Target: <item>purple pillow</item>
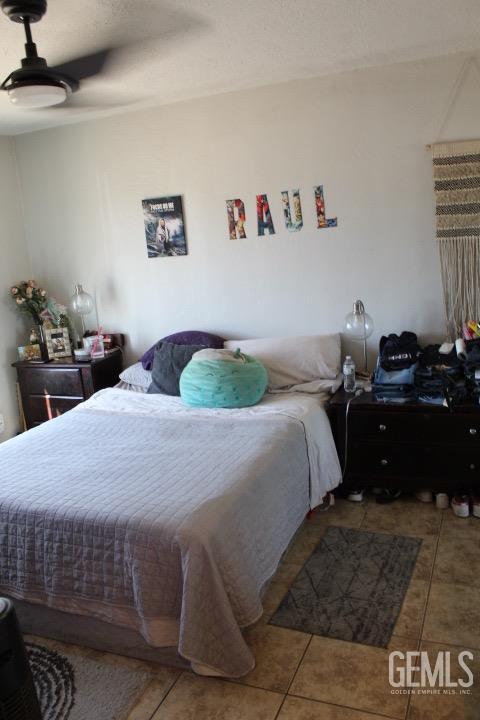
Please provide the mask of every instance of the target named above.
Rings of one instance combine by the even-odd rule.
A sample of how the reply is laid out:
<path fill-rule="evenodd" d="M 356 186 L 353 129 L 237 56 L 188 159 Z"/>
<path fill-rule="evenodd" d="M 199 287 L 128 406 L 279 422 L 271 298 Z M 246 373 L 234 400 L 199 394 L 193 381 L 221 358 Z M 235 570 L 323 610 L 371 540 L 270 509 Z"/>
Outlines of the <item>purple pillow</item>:
<path fill-rule="evenodd" d="M 224 343 L 224 339 L 216 335 L 201 331 L 182 331 L 163 338 L 145 352 L 140 360 L 144 369 L 148 371 L 152 370 L 154 354 L 157 346 L 160 342 L 167 342 L 178 345 L 201 345 L 207 348 L 214 348 L 216 349 L 223 348 Z"/>

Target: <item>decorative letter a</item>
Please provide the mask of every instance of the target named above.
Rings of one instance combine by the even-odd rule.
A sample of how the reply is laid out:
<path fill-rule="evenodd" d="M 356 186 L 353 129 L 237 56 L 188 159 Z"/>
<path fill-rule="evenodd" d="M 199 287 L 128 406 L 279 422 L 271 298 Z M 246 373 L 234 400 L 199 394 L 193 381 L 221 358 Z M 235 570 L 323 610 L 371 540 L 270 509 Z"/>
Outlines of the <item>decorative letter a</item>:
<path fill-rule="evenodd" d="M 270 210 L 266 193 L 261 195 L 257 195 L 257 209 L 258 231 L 258 236 L 263 236 L 266 229 L 270 235 L 275 234 L 275 232 Z"/>

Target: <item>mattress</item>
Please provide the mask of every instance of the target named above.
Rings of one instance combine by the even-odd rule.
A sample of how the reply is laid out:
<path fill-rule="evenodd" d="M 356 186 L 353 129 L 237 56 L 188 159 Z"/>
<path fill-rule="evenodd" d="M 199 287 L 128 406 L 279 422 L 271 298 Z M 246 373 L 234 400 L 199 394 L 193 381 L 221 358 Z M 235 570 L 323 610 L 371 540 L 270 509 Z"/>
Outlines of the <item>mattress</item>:
<path fill-rule="evenodd" d="M 256 621 L 262 613 L 261 592 L 276 569 L 281 556 L 307 511 L 340 482 L 341 473 L 328 421 L 320 398 L 296 394 L 266 397 L 258 406 L 237 410 L 206 410 L 186 408 L 179 398 L 133 393 L 118 388 L 103 390 L 68 413 L 0 445 L 0 592 L 20 599 L 138 630 L 152 647 L 176 645 L 180 654 L 199 671 L 239 678 L 253 668 L 254 662 L 240 629 Z"/>

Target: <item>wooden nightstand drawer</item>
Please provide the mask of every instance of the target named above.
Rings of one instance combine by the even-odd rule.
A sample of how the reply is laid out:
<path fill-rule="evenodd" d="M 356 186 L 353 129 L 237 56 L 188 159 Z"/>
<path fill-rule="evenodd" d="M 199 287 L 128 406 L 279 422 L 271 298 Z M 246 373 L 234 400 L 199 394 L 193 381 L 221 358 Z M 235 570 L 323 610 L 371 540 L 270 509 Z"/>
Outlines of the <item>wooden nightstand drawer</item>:
<path fill-rule="evenodd" d="M 80 370 L 76 368 L 69 369 L 57 368 L 50 366 L 47 368 L 39 367 L 19 368 L 19 373 L 20 383 L 25 377 L 25 382 L 28 382 L 28 393 L 35 395 L 50 395 L 69 396 L 82 398 L 84 394 Z"/>
<path fill-rule="evenodd" d="M 83 398 L 77 398 L 42 395 L 29 395 L 27 401 L 27 406 L 25 409 L 28 414 L 29 419 L 32 426 L 38 425 L 46 421 L 59 416 L 71 409 L 83 401 Z"/>
<path fill-rule="evenodd" d="M 421 474 L 423 470 L 423 450 L 415 446 L 369 443 L 362 443 L 352 442 L 349 457 L 349 466 L 355 468 L 355 472 L 376 475 L 383 475 L 387 476 L 407 474 Z"/>
<path fill-rule="evenodd" d="M 19 361 L 13 364 L 17 372 L 26 429 L 28 429 L 64 413 L 92 395 L 96 391 L 117 384 L 122 367 L 122 352 L 118 347 L 101 358 L 92 362 L 76 362 L 72 357 L 43 364 L 38 364 L 26 361 Z"/>
<path fill-rule="evenodd" d="M 351 436 L 357 439 L 382 442 L 383 443 L 416 441 L 424 434 L 427 420 L 421 413 L 408 418 L 408 422 L 405 421 L 405 415 L 392 412 L 373 412 L 369 413 L 361 412 L 356 412 L 353 408 L 349 418 L 349 429 Z"/>

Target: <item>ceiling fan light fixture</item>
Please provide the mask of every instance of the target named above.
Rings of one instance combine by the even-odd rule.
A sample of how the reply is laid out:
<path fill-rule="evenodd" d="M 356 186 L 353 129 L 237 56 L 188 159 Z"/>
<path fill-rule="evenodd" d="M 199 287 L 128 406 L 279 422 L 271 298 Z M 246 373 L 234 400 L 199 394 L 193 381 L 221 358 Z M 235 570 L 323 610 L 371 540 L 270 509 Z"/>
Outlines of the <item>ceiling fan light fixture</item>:
<path fill-rule="evenodd" d="M 32 36 L 31 24 L 40 21 L 47 9 L 47 0 L 0 0 L 0 7 L 10 20 L 23 25 L 25 36 L 25 56 L 21 60 L 21 66 L 10 73 L 4 81 L 0 83 L 0 91 L 6 91 L 12 104 L 17 107 L 27 109 L 44 108 L 63 104 L 71 94 L 78 90 L 83 79 L 99 75 L 102 71 L 109 55 L 115 48 L 107 47 L 84 56 L 75 58 L 56 66 L 49 66 L 45 58 L 38 55 L 37 48 Z"/>
<path fill-rule="evenodd" d="M 67 91 L 64 86 L 53 84 L 23 84 L 11 86 L 8 90 L 8 95 L 12 103 L 17 107 L 26 109 L 47 107 L 57 105 L 65 102 L 67 95 Z"/>

